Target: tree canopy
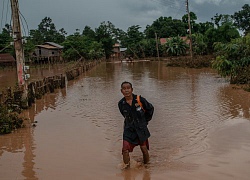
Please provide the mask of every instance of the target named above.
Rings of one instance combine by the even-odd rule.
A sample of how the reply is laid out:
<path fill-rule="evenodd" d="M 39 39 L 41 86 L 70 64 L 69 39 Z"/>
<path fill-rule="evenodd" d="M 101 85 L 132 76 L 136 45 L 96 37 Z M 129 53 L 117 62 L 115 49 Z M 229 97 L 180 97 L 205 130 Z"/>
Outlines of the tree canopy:
<path fill-rule="evenodd" d="M 25 52 L 29 54 L 33 51 L 36 45 L 46 42 L 54 42 L 64 46 L 64 56 L 65 58 L 74 60 L 82 57 L 91 59 L 103 56 L 107 59 L 109 59 L 113 53 L 113 45 L 116 43 L 120 43 L 122 47 L 126 47 L 129 56 L 144 57 L 157 56 L 156 45 L 157 43 L 159 45 L 158 50 L 159 55 L 175 55 L 166 49 L 166 47 L 160 44 L 160 38 L 172 39 L 176 42 L 172 43 L 168 43 L 169 48 L 171 49 L 175 48 L 173 52 L 187 52 L 183 43 L 176 37 L 189 37 L 188 28 L 188 15 L 186 14 L 180 19 L 174 19 L 171 17 L 160 17 L 154 21 L 144 29 L 143 31 L 139 25 L 132 25 L 125 31 L 115 27 L 116 26 L 109 21 L 102 21 L 99 26 L 93 29 L 86 25 L 80 34 L 80 28 L 74 34 L 68 35 L 67 34 L 63 27 L 58 30 L 50 17 L 45 17 L 38 25 L 37 29 L 30 30 L 30 35 L 26 37 L 27 41 L 25 45 Z M 213 45 L 218 42 L 227 43 L 236 38 L 240 38 L 239 30 L 244 31 L 245 35 L 249 32 L 250 10 L 249 5 L 245 4 L 239 12 L 235 12 L 233 15 L 217 14 L 211 18 L 211 22 L 195 22 L 198 18 L 194 12 L 190 12 L 191 28 L 194 49 L 194 54 L 210 54 L 214 52 Z M 2 52 L 9 52 L 13 51 L 13 47 L 9 45 L 14 39 L 9 35 L 11 31 L 11 27 L 7 25 L 0 34 L 0 46 Z M 173 44 L 173 48 L 169 46 Z M 181 53 L 176 53 L 177 55 Z"/>

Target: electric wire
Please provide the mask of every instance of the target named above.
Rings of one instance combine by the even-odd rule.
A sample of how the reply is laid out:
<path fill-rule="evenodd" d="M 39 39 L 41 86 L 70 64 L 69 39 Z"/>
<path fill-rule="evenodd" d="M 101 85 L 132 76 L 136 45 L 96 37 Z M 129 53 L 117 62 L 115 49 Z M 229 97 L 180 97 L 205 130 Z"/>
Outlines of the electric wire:
<path fill-rule="evenodd" d="M 9 11 L 10 7 L 9 6 L 9 2 L 11 1 L 8 0 L 6 5 L 5 0 L 3 0 L 2 12 L 1 21 L 1 25 L 0 23 L 1 27 L 0 31 L 2 31 L 2 29 L 6 27 L 8 19 Z M 4 20 L 5 17 L 5 22 Z"/>
<path fill-rule="evenodd" d="M 29 36 L 29 27 L 27 22 L 26 19 L 21 12 L 19 7 L 17 3 L 17 2 L 16 0 L 16 5 L 18 8 L 18 12 L 20 16 L 21 14 L 21 16 L 20 20 L 22 25 L 24 34 L 26 37 Z M 26 26 L 28 33 L 26 33 L 26 30 L 23 22 L 22 19 L 25 21 Z"/>
<path fill-rule="evenodd" d="M 1 30 L 3 27 L 3 20 L 4 12 L 4 8 L 5 0 L 3 0 L 2 12 L 1 21 Z"/>
<path fill-rule="evenodd" d="M 9 6 L 10 1 L 7 1 L 7 5 L 6 8 L 7 6 L 6 10 L 7 9 L 5 21 L 5 24 L 7 24 L 8 15 L 10 7 Z"/>
<path fill-rule="evenodd" d="M 21 12 L 19 10 L 19 12 L 21 16 L 25 22 L 27 28 L 28 34 L 26 34 L 26 32 L 22 19 L 20 19 L 25 33 L 25 36 L 29 36 L 29 29 L 28 24 L 25 18 Z"/>
<path fill-rule="evenodd" d="M 18 11 L 22 18 L 20 18 L 21 23 L 24 31 L 24 35 L 27 36 L 29 36 L 29 27 L 25 17 L 24 17 L 19 8 L 19 5 L 18 7 Z M 22 20 L 23 19 L 24 20 L 27 28 L 28 33 L 27 34 Z"/>

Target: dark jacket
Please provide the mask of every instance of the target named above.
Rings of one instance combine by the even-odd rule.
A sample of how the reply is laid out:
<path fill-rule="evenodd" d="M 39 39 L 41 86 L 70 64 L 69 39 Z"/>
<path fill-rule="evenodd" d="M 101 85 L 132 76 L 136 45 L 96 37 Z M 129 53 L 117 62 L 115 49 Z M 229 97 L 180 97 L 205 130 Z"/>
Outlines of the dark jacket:
<path fill-rule="evenodd" d="M 124 97 L 119 101 L 118 106 L 121 113 L 125 119 L 124 120 L 124 126 L 123 139 L 133 144 L 138 145 L 138 140 L 142 143 L 150 137 L 150 133 L 147 127 L 148 123 L 152 118 L 154 110 L 154 106 L 150 103 L 144 98 L 140 96 L 140 100 L 143 106 L 143 110 L 142 107 L 141 109 L 136 99 L 138 97 L 137 96 L 133 94 L 133 98 L 132 105 L 131 107 L 126 101 Z"/>

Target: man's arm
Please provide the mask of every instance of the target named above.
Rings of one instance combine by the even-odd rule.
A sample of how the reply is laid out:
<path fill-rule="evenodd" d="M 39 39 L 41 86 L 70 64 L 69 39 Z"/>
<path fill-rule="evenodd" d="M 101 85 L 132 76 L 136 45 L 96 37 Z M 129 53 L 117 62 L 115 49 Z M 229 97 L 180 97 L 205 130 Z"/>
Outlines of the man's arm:
<path fill-rule="evenodd" d="M 146 98 L 141 97 L 141 101 L 144 109 L 145 109 L 145 115 L 146 121 L 150 121 L 152 119 L 154 111 L 154 106 L 145 99 Z"/>
<path fill-rule="evenodd" d="M 125 117 L 122 111 L 122 101 L 119 101 L 118 103 L 118 107 L 120 112 L 123 116 L 124 117 Z"/>

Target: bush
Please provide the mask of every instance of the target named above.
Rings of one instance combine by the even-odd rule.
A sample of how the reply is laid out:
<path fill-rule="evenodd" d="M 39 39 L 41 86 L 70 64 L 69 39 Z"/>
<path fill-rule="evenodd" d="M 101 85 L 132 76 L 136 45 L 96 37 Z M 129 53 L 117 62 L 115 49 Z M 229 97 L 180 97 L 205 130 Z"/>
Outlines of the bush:
<path fill-rule="evenodd" d="M 12 130 L 23 127 L 23 119 L 19 117 L 17 113 L 11 112 L 4 106 L 2 105 L 0 105 L 0 134 L 4 134 L 11 133 L 12 131 Z"/>

